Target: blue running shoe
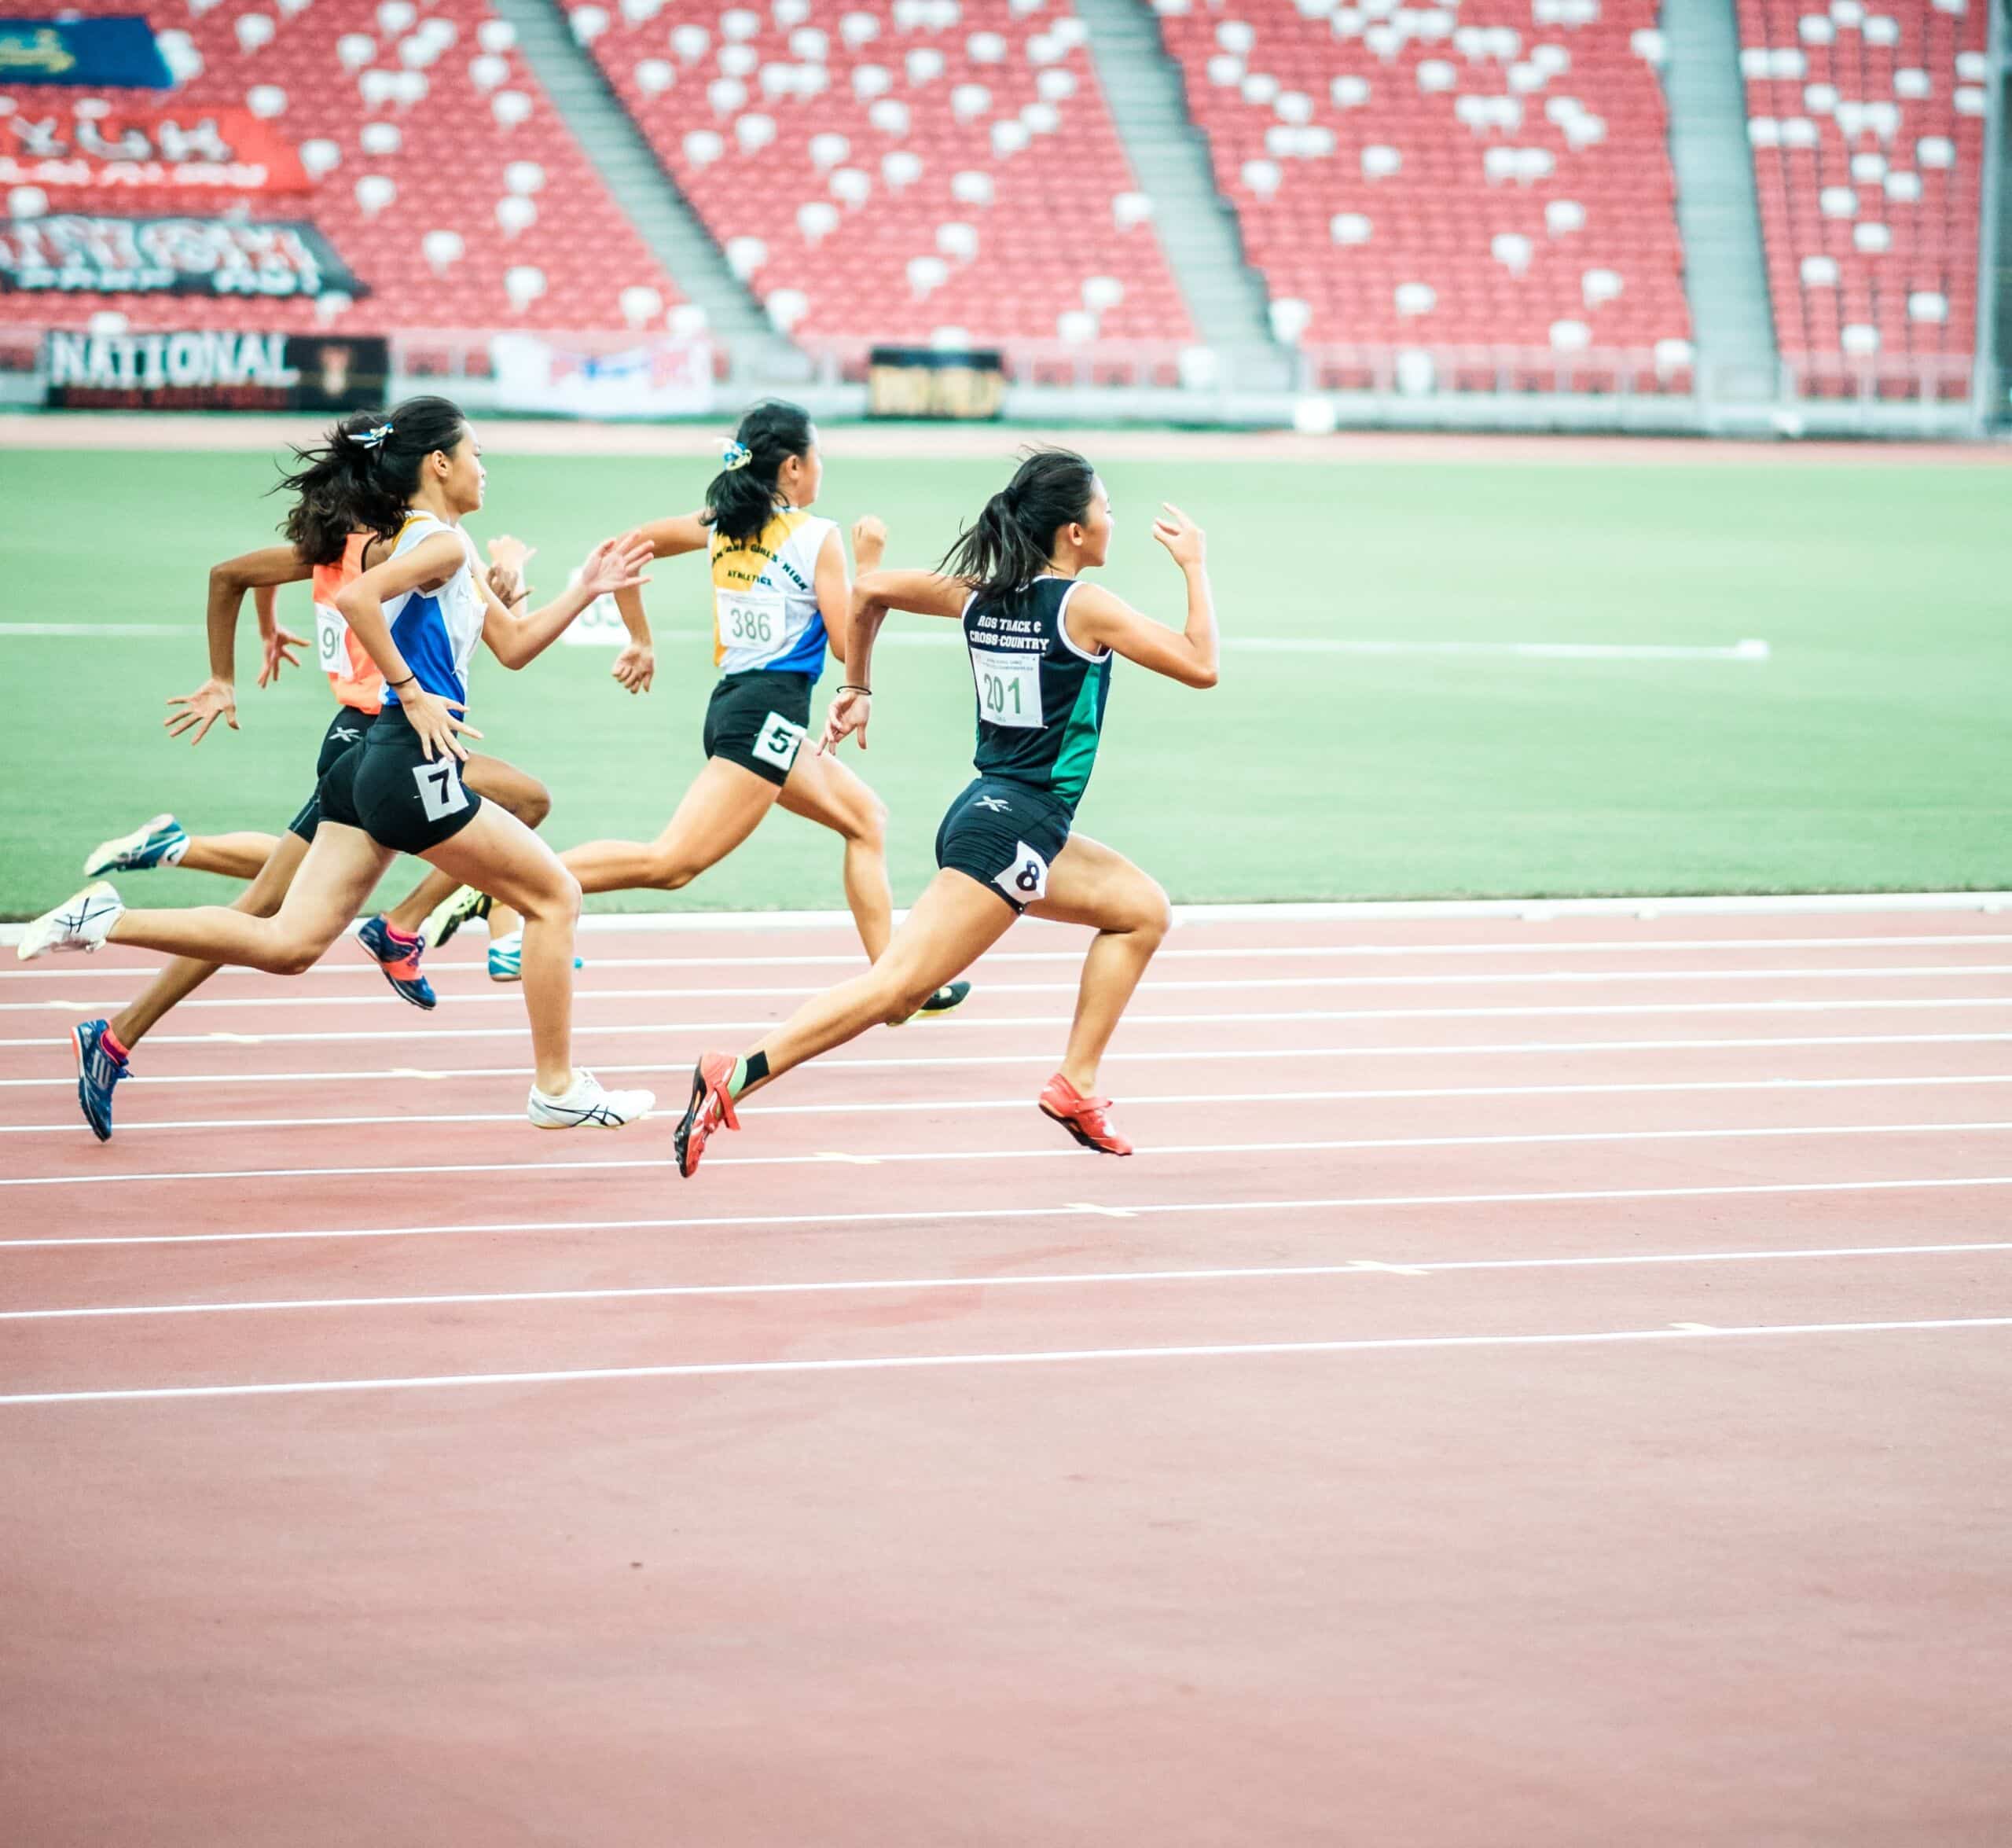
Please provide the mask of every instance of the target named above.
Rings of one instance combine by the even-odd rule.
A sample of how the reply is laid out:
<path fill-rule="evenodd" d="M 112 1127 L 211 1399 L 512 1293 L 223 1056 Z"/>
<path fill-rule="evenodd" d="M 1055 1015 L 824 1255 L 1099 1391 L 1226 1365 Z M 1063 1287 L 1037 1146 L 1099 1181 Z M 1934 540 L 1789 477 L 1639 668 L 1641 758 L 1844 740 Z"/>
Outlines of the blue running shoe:
<path fill-rule="evenodd" d="M 365 953 L 378 964 L 394 991 L 404 999 L 422 1009 L 431 1010 L 436 1005 L 436 997 L 428 981 L 420 972 L 420 958 L 425 946 L 423 940 L 398 938 L 380 916 L 372 917 L 360 930 L 358 940 Z"/>
<path fill-rule="evenodd" d="M 85 876 L 94 879 L 110 872 L 142 870 L 177 864 L 189 844 L 190 835 L 171 814 L 161 814 L 125 836 L 101 843 L 84 862 Z"/>
<path fill-rule="evenodd" d="M 503 937 L 491 939 L 487 953 L 487 972 L 490 979 L 499 983 L 522 981 L 523 933 L 520 928 Z M 576 954 L 573 964 L 576 972 L 584 967 L 583 960 Z"/>
<path fill-rule="evenodd" d="M 118 1082 L 129 1075 L 129 1061 L 106 1043 L 111 1034 L 108 1020 L 99 1019 L 82 1022 L 72 1029 L 72 1042 L 78 1066 L 78 1097 L 83 1115 L 96 1137 L 102 1142 L 110 1140 L 112 1133 L 112 1104 L 113 1091 Z"/>

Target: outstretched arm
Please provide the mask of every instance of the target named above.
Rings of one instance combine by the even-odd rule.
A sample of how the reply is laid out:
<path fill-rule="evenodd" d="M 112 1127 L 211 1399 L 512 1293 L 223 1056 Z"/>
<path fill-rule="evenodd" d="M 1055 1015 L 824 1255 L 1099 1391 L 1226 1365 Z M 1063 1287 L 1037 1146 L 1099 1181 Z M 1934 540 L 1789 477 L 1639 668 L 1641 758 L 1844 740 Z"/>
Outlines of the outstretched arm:
<path fill-rule="evenodd" d="M 263 548 L 215 564 L 210 571 L 206 623 L 211 672 L 209 678 L 192 695 L 172 698 L 167 703 L 175 708 L 163 722 L 171 735 L 178 737 L 193 732 L 190 743 L 198 744 L 218 718 L 236 729 L 234 638 L 245 590 L 303 580 L 311 575 L 311 568 L 291 546 Z"/>
<path fill-rule="evenodd" d="M 818 750 L 832 751 L 846 735 L 857 731 L 862 750 L 867 748 L 866 728 L 870 715 L 872 657 L 879 630 L 890 608 L 955 619 L 960 618 L 971 594 L 970 586 L 960 579 L 923 571 L 867 571 L 861 574 L 853 590 L 846 662 L 847 681 L 831 706 Z"/>
<path fill-rule="evenodd" d="M 835 527 L 826 535 L 820 549 L 815 571 L 814 590 L 832 653 L 842 664 L 846 661 L 850 620 L 852 586 L 846 569 L 843 545 Z M 863 575 L 878 569 L 884 549 L 887 529 L 877 517 L 868 515 L 856 521 L 852 529 L 855 569 Z"/>
<path fill-rule="evenodd" d="M 1083 583 L 1070 597 L 1065 619 L 1072 639 L 1087 650 L 1108 648 L 1148 669 L 1199 689 L 1213 687 L 1218 680 L 1218 641 L 1212 593 L 1206 570 L 1205 534 L 1177 509 L 1164 503 L 1162 515 L 1155 524 L 1152 534 L 1180 566 L 1187 583 L 1187 613 L 1184 629 L 1177 632 L 1144 615 L 1100 586 Z"/>
<path fill-rule="evenodd" d="M 655 663 L 653 639 L 640 588 L 632 587 L 615 592 L 615 606 L 630 637 L 612 667 L 611 677 L 633 694 L 648 691 L 653 680 Z M 651 558 L 670 557 L 707 549 L 711 538 L 703 509 L 696 513 L 654 520 L 634 529 L 629 538 L 649 546 Z"/>
<path fill-rule="evenodd" d="M 549 604 L 520 618 L 513 616 L 485 583 L 481 586 L 486 607 L 483 639 L 494 655 L 506 668 L 521 669 L 542 652 L 602 593 L 633 592 L 647 580 L 639 574 L 649 557 L 646 546 L 634 536 L 604 540 L 589 555 L 575 582 Z"/>

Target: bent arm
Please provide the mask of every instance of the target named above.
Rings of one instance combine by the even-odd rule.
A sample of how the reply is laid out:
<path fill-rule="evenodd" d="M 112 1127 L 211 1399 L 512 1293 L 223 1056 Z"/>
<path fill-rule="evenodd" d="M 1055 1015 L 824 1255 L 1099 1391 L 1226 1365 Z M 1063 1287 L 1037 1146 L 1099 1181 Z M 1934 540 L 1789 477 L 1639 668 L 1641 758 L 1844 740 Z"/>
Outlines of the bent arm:
<path fill-rule="evenodd" d="M 480 587 L 485 601 L 484 643 L 502 665 L 513 670 L 522 669 L 548 648 L 593 601 L 595 593 L 578 582 L 552 601 L 521 618 L 513 616 L 486 583 Z M 633 590 L 615 593 L 619 608 L 625 597 L 633 599 L 640 612 L 640 593 Z"/>
<path fill-rule="evenodd" d="M 889 608 L 956 619 L 960 618 L 971 593 L 967 583 L 933 571 L 876 570 L 862 572 L 852 590 L 846 659 L 849 682 L 868 687 L 873 643 Z"/>
<path fill-rule="evenodd" d="M 383 608 L 384 601 L 417 589 L 433 589 L 445 582 L 467 560 L 464 543 L 457 535 L 443 531 L 430 537 L 409 552 L 390 558 L 366 570 L 336 594 L 336 608 L 384 678 L 387 686 L 396 691 L 414 676 L 393 641 Z M 485 586 L 483 593 L 494 601 Z"/>
<path fill-rule="evenodd" d="M 209 574 L 206 623 L 211 678 L 227 685 L 234 683 L 234 641 L 244 593 L 248 589 L 260 591 L 260 619 L 263 623 L 271 605 L 265 600 L 277 586 L 309 579 L 313 569 L 292 546 L 266 547 L 213 565 Z"/>
<path fill-rule="evenodd" d="M 1199 561 L 1183 568 L 1187 581 L 1188 607 L 1185 627 L 1178 632 L 1142 614 L 1103 586 L 1084 583 L 1070 596 L 1064 619 L 1072 638 L 1087 650 L 1110 649 L 1149 670 L 1199 690 L 1215 686 L 1218 679 L 1218 642 L 1212 594 L 1205 566 Z"/>

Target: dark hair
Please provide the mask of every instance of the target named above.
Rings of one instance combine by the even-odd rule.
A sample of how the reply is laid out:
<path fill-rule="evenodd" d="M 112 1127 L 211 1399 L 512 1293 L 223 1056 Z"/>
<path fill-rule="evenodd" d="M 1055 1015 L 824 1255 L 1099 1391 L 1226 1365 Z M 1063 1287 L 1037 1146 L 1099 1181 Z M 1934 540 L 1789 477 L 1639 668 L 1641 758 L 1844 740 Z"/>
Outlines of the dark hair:
<path fill-rule="evenodd" d="M 1023 590 L 1049 567 L 1057 530 L 1081 520 L 1090 507 L 1096 477 L 1093 466 L 1081 454 L 1058 448 L 1027 451 L 1008 487 L 989 499 L 975 524 L 964 530 L 939 568 L 943 574 L 971 583 L 979 601 L 995 602 Z"/>
<path fill-rule="evenodd" d="M 707 489 L 708 520 L 715 531 L 730 540 L 743 542 L 756 538 L 774 516 L 777 509 L 779 471 L 788 457 L 807 455 L 815 438 L 810 416 L 802 406 L 782 400 L 766 400 L 751 409 L 741 417 L 734 440 L 749 454 L 746 461 L 721 470 Z"/>
<path fill-rule="evenodd" d="M 467 421 L 457 405 L 442 397 L 425 396 L 407 399 L 387 413 L 365 411 L 346 416 L 332 428 L 323 446 L 294 450 L 301 468 L 283 476 L 277 486 L 296 496 L 281 527 L 306 563 L 324 565 L 340 560 L 351 535 L 361 529 L 390 539 L 398 531 L 426 457 L 436 451 L 452 452 L 466 432 Z"/>

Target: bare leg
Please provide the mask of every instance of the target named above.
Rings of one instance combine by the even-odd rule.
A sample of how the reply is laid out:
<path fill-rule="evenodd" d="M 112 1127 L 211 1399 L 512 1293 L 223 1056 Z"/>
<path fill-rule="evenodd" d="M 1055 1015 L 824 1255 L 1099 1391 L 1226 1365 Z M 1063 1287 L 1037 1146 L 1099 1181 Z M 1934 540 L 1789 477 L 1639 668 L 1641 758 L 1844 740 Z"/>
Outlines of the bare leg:
<path fill-rule="evenodd" d="M 667 826 L 653 843 L 600 839 L 569 849 L 561 858 L 586 893 L 637 889 L 677 890 L 726 856 L 751 835 L 778 798 L 778 787 L 740 766 L 716 757 L 710 759 L 688 788 Z"/>
<path fill-rule="evenodd" d="M 766 1055 L 768 1077 L 746 1087 L 749 1093 L 792 1067 L 850 1040 L 876 1024 L 906 1020 L 938 987 L 975 961 L 1012 926 L 1015 914 L 999 895 L 963 873 L 945 869 L 937 873 L 870 970 L 811 999 L 753 1049 Z"/>
<path fill-rule="evenodd" d="M 1062 1075 L 1085 1097 L 1095 1096 L 1099 1065 L 1122 1013 L 1172 922 L 1166 896 L 1155 880 L 1114 851 L 1083 835 L 1072 834 L 1052 866 L 1045 898 L 1028 908 L 1032 916 L 1093 927 L 1099 931 L 1085 958 Z"/>
<path fill-rule="evenodd" d="M 137 997 L 110 1023 L 115 1038 L 129 1052 L 168 1012 L 207 981 L 219 965 L 215 962 L 178 956 L 164 966 Z M 234 902 L 231 908 L 255 917 L 269 917 L 276 914 L 308 851 L 308 843 L 290 832 L 281 836 L 252 884 Z"/>
<path fill-rule="evenodd" d="M 531 1031 L 538 1087 L 551 1097 L 564 1093 L 572 1083 L 571 1034 L 575 931 L 579 909 L 579 887 L 547 844 L 500 804 L 486 804 L 468 825 L 424 858 L 461 884 L 472 885 L 521 912 L 525 918 L 522 965 L 524 997 Z"/>
<path fill-rule="evenodd" d="M 819 754 L 808 746 L 800 751 L 778 799 L 784 809 L 833 830 L 844 839 L 843 880 L 846 899 L 870 962 L 877 961 L 890 941 L 892 928 L 892 899 L 885 859 L 886 806 L 863 780 L 833 755 Z"/>
<path fill-rule="evenodd" d="M 535 830 L 550 813 L 552 797 L 541 781 L 505 761 L 480 753 L 472 753 L 462 767 L 461 781 L 486 801 L 497 803 Z M 391 928 L 406 935 L 417 935 L 429 915 L 458 889 L 460 883 L 438 869 L 431 870 L 404 899 L 384 915 Z M 506 935 L 520 927 L 521 918 L 510 908 L 492 903 L 489 924 L 491 936 Z"/>
<path fill-rule="evenodd" d="M 111 928 L 107 941 L 214 963 L 249 966 L 277 974 L 297 975 L 314 964 L 353 920 L 393 855 L 361 830 L 324 820 L 276 915 L 265 918 L 226 907 L 126 911 Z"/>
<path fill-rule="evenodd" d="M 256 878 L 279 843 L 277 836 L 249 831 L 212 836 L 193 836 L 177 864 L 185 869 L 249 880 Z"/>

